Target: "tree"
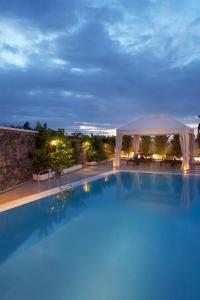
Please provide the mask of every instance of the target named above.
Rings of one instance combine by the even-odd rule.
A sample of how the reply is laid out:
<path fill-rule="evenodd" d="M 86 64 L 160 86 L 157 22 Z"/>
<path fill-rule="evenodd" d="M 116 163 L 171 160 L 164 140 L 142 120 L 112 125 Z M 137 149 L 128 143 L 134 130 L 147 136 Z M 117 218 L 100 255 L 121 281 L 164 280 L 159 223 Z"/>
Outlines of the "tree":
<path fill-rule="evenodd" d="M 94 160 L 99 161 L 100 161 L 104 160 L 108 158 L 106 153 L 105 151 L 103 139 L 103 136 L 97 135 L 91 135 L 90 141 L 91 145 L 91 147 L 93 150 L 93 156 Z"/>
<path fill-rule="evenodd" d="M 73 150 L 70 146 L 69 142 L 63 137 L 59 136 L 55 136 L 52 140 L 48 141 L 47 140 L 48 146 L 48 157 L 50 164 L 51 169 L 55 171 L 58 174 L 60 174 L 62 170 L 63 169 L 72 166 L 73 160 L 72 158 Z"/>
<path fill-rule="evenodd" d="M 10 125 L 11 128 L 23 129 L 28 130 L 32 130 L 31 126 L 30 128 L 30 124 L 27 120 L 27 122 L 25 122 L 23 126 L 19 125 Z"/>
<path fill-rule="evenodd" d="M 124 137 L 123 135 L 122 146 L 122 151 L 123 151 L 128 154 L 128 158 L 130 154 L 133 150 L 133 140 L 132 136 L 129 136 L 125 135 Z"/>
<path fill-rule="evenodd" d="M 144 156 L 146 156 L 150 153 L 151 141 L 151 137 L 149 136 L 142 136 L 141 139 L 141 150 Z"/>
<path fill-rule="evenodd" d="M 179 135 L 174 135 L 171 141 L 171 146 L 172 144 L 171 150 L 171 154 L 178 158 L 180 158 L 182 154 L 180 142 L 179 137 Z"/>
<path fill-rule="evenodd" d="M 199 153 L 200 147 L 200 133 L 198 133 L 196 138 L 195 141 L 195 142 L 197 146 L 198 151 L 198 155 L 200 155 L 200 151 Z"/>
<path fill-rule="evenodd" d="M 33 160 L 33 166 L 34 172 L 38 173 L 46 170 L 50 168 L 50 163 L 48 155 L 47 149 L 43 147 L 44 148 L 36 148 L 32 156 Z"/>
<path fill-rule="evenodd" d="M 71 134 L 72 135 L 66 138 L 69 140 L 71 147 L 73 150 L 73 160 L 77 163 L 84 163 L 84 154 L 83 143 L 85 139 L 85 137 L 81 132 L 75 131 L 75 132 Z"/>
<path fill-rule="evenodd" d="M 28 121 L 24 123 L 23 128 L 24 129 L 29 130 L 33 129 L 30 127 L 30 125 Z"/>
<path fill-rule="evenodd" d="M 106 137 L 107 143 L 110 147 L 110 154 L 112 157 L 115 153 L 116 139 L 116 137 L 114 136 L 108 136 Z"/>
<path fill-rule="evenodd" d="M 195 141 L 197 144 L 198 148 L 200 148 L 200 133 L 198 133 L 198 134 Z"/>
<path fill-rule="evenodd" d="M 154 137 L 154 141 L 156 153 L 162 155 L 166 155 L 168 143 L 168 136 L 164 135 L 165 136 L 156 136 Z"/>
<path fill-rule="evenodd" d="M 47 123 L 43 123 L 43 124 L 38 121 L 36 124 L 35 129 L 37 131 L 41 132 L 42 131 L 46 131 L 48 128 Z"/>
<path fill-rule="evenodd" d="M 70 167 L 74 162 L 72 157 L 73 151 L 69 143 L 66 138 L 62 129 L 59 129 L 56 131 L 48 128 L 46 123 L 42 125 L 39 122 L 36 127 L 37 127 L 38 133 L 36 140 L 36 149 L 33 155 L 34 167 L 37 172 L 42 171 L 46 169 L 51 169 L 60 175 L 62 169 L 66 167 Z"/>

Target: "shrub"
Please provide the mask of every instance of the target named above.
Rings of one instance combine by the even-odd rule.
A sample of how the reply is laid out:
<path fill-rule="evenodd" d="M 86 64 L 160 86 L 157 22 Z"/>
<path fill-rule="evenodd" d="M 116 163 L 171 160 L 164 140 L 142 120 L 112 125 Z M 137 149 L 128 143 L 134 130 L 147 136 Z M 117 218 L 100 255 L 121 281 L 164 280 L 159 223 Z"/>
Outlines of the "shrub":
<path fill-rule="evenodd" d="M 122 143 L 122 151 L 123 151 L 128 154 L 128 158 L 130 154 L 133 150 L 133 140 L 132 136 L 125 136 L 127 135 L 123 136 Z"/>
<path fill-rule="evenodd" d="M 178 158 L 180 158 L 182 154 L 181 148 L 180 144 L 179 135 L 174 135 L 171 141 L 171 146 L 172 144 L 171 150 L 171 154 Z"/>
<path fill-rule="evenodd" d="M 197 145 L 199 151 L 200 145 L 200 133 L 198 133 L 198 134 L 195 141 Z M 198 153 L 199 154 L 200 156 L 200 153 Z"/>
<path fill-rule="evenodd" d="M 165 136 L 156 136 L 154 137 L 154 141 L 156 153 L 162 155 L 166 155 L 167 151 L 168 141 L 168 136 L 164 135 Z"/>
<path fill-rule="evenodd" d="M 141 150 L 144 156 L 148 156 L 150 152 L 151 142 L 151 137 L 149 136 L 142 136 L 141 139 Z"/>
<path fill-rule="evenodd" d="M 38 135 L 36 139 L 36 149 L 33 156 L 34 167 L 35 171 L 40 172 L 46 169 L 51 169 L 60 175 L 62 169 L 66 167 L 70 167 L 74 162 L 72 158 L 73 150 L 70 146 L 70 144 L 67 140 L 64 134 L 63 130 L 58 129 L 57 131 L 49 129 L 46 124 L 42 125 L 39 122 L 37 125 Z"/>

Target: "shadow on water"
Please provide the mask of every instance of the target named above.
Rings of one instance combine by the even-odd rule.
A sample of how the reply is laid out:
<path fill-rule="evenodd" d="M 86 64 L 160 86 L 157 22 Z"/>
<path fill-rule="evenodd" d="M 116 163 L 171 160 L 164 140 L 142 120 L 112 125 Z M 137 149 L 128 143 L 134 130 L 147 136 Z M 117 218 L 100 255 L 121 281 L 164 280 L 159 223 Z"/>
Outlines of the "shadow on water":
<path fill-rule="evenodd" d="M 86 183 L 82 186 L 75 188 L 72 194 L 70 194 L 63 200 L 60 194 L 53 195 L 34 202 L 29 203 L 4 212 L 0 213 L 0 264 L 1 264 L 14 255 L 17 255 L 18 250 L 22 251 L 29 248 L 40 241 L 41 239 L 50 235 L 69 222 L 76 218 L 80 217 L 83 212 L 88 208 L 87 201 L 95 195 L 100 195 L 107 187 L 115 185 L 116 177 L 112 175 L 90 183 Z M 87 189 L 84 188 L 87 184 Z M 93 200 L 93 205 L 96 203 Z"/>

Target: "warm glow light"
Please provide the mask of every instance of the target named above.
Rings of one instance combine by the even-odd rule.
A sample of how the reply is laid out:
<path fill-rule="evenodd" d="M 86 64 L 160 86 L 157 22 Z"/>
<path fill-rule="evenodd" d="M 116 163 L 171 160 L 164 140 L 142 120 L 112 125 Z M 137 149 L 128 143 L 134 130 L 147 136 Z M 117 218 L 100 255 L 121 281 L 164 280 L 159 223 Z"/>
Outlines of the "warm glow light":
<path fill-rule="evenodd" d="M 124 158 L 128 158 L 133 157 L 134 153 L 133 151 L 128 152 L 122 151 L 121 152 L 121 157 Z"/>
<path fill-rule="evenodd" d="M 107 182 L 108 182 L 109 179 L 108 176 L 105 176 L 104 181 Z"/>
<path fill-rule="evenodd" d="M 83 142 L 83 147 L 85 152 L 89 150 L 91 146 L 91 145 L 90 141 L 87 141 Z"/>
<path fill-rule="evenodd" d="M 184 166 L 183 170 L 183 174 L 186 175 L 187 175 L 187 171 L 188 171 Z"/>
<path fill-rule="evenodd" d="M 153 154 L 153 159 L 158 160 L 162 160 L 163 159 L 163 155 L 157 154 Z"/>
<path fill-rule="evenodd" d="M 88 183 L 84 183 L 83 188 L 84 193 L 85 192 L 89 192 L 90 190 L 90 184 Z"/>
<path fill-rule="evenodd" d="M 115 168 L 116 167 L 116 163 L 114 159 L 113 161 L 113 167 Z"/>
<path fill-rule="evenodd" d="M 49 143 L 53 146 L 55 146 L 59 144 L 59 140 L 57 139 L 53 140 Z"/>

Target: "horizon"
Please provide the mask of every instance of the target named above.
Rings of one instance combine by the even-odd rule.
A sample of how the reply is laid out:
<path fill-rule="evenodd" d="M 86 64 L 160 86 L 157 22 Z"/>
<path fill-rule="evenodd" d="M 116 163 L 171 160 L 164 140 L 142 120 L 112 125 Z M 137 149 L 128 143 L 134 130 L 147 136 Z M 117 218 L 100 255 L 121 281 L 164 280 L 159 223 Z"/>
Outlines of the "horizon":
<path fill-rule="evenodd" d="M 92 124 L 84 122 L 79 128 L 68 128 L 67 132 L 65 128 L 57 127 L 51 127 L 45 122 L 43 123 L 39 121 L 36 122 L 31 124 L 30 122 L 26 121 L 25 123 L 21 124 L 0 124 L 0 128 L 6 127 L 5 128 L 19 129 L 28 130 L 35 130 L 37 123 L 40 123 L 41 125 L 46 124 L 49 129 L 57 130 L 59 129 L 63 129 L 65 133 L 70 135 L 76 132 L 79 132 L 86 135 L 97 135 L 112 136 L 116 136 L 116 132 L 117 128 L 106 128 L 98 127 L 102 124 L 97 124 L 98 126 L 93 126 Z M 183 122 L 179 119 L 175 118 L 176 120 L 181 122 L 187 126 L 191 127 L 194 131 L 195 136 L 197 136 L 198 132 L 198 124 L 200 124 L 200 121 L 199 123 L 195 123 L 189 124 Z M 121 124 L 118 128 L 126 125 L 132 121 L 136 120 L 141 117 L 149 116 L 151 115 L 142 115 L 144 116 L 137 117 L 131 120 L 125 124 Z M 156 114 L 158 115 L 154 115 L 154 116 L 165 115 L 163 114 Z M 24 128 L 24 125 L 26 125 L 30 128 Z"/>

